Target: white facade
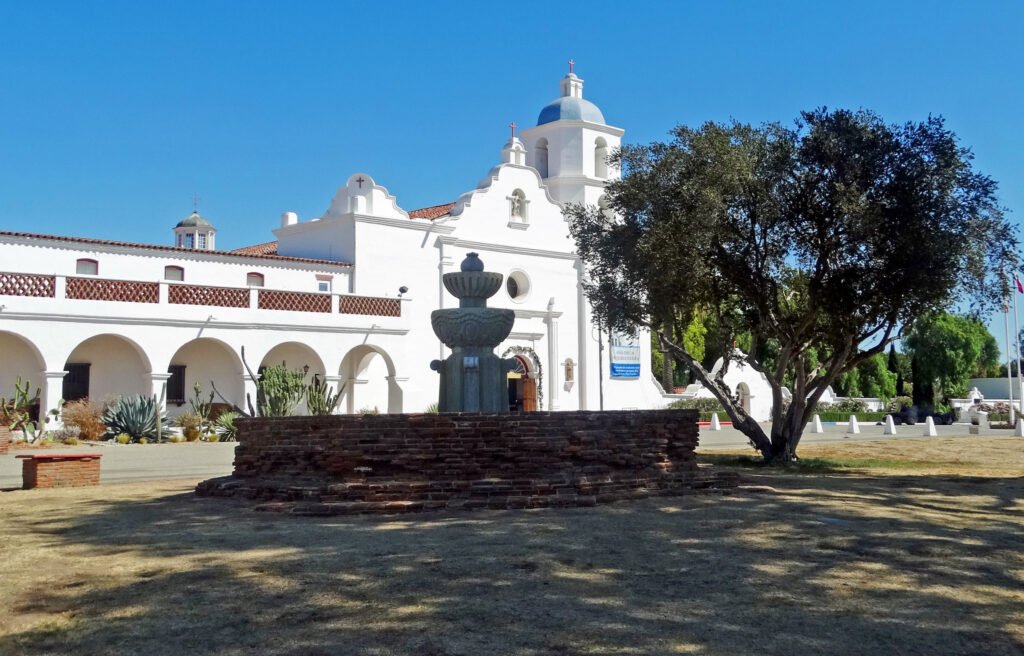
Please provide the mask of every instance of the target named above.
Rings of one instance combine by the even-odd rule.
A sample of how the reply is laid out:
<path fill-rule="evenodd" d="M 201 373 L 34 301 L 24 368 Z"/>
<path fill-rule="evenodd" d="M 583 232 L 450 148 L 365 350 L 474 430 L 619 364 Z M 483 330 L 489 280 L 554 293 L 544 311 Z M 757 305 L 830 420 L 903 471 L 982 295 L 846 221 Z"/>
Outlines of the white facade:
<path fill-rule="evenodd" d="M 243 407 L 246 393 L 255 397 L 255 383 L 242 367 L 241 349 L 252 369 L 284 363 L 347 388 L 339 411 L 422 412 L 437 400 L 438 379 L 428 363 L 446 352 L 430 328 L 430 311 L 458 304 L 443 287 L 440 276 L 457 268 L 467 253 L 477 251 L 487 267 L 515 280 L 490 300 L 490 306 L 516 310 L 514 331 L 497 350 L 499 355 L 520 357 L 532 402 L 526 406 L 540 410 L 598 409 L 602 395 L 605 409 L 662 407 L 665 402 L 650 373 L 649 339 L 640 336 L 641 368 L 639 378 L 611 378 L 606 348 L 599 368 L 598 336 L 581 289 L 582 272 L 562 211 L 565 202 L 599 203 L 605 182 L 619 174 L 605 165 L 605 157 L 619 145 L 623 130 L 606 125 L 597 107 L 582 100 L 582 80 L 570 73 L 562 82 L 562 96 L 542 111 L 538 125 L 507 141 L 498 162 L 476 187 L 449 205 L 407 213 L 389 191 L 365 172 L 349 176 L 320 217 L 305 221 L 286 211 L 273 234 L 277 241 L 232 252 L 213 251 L 213 227 L 195 213 L 175 228 L 176 245 L 185 228 L 207 230 L 207 243 L 178 248 L 0 231 L 0 395 L 10 395 L 18 375 L 42 388 L 42 406 L 51 409 L 69 388 L 64 376 L 88 376 L 88 395 L 95 400 L 126 393 L 159 393 L 171 375 L 183 376 L 187 397 L 196 381 L 208 392 L 211 380 L 228 400 Z M 171 415 L 187 409 L 170 399 Z"/>

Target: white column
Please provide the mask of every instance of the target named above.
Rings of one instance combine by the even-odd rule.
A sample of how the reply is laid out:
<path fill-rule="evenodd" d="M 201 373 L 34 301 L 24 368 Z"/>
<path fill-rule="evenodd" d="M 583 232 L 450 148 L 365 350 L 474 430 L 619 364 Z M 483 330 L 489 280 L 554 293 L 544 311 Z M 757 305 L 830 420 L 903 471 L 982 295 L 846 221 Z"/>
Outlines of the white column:
<path fill-rule="evenodd" d="M 158 286 L 159 286 L 158 297 L 158 304 L 164 305 L 168 304 L 169 292 L 169 286 L 167 282 L 163 281 L 159 281 Z"/>
<path fill-rule="evenodd" d="M 156 397 L 161 413 L 165 413 L 167 408 L 166 405 L 166 394 L 165 385 L 171 376 L 171 373 L 151 373 L 152 389 L 151 394 Z"/>
<path fill-rule="evenodd" d="M 55 278 L 54 299 L 64 299 L 66 295 L 66 276 L 60 275 L 56 275 Z"/>
<path fill-rule="evenodd" d="M 575 266 L 577 270 L 577 339 L 578 355 L 576 377 L 579 402 L 579 409 L 584 410 L 588 408 L 587 395 L 587 383 L 589 376 L 587 355 L 590 337 L 590 324 L 587 314 L 587 303 L 583 288 L 583 263 L 577 259 Z"/>
<path fill-rule="evenodd" d="M 257 380 L 247 374 L 243 374 L 243 384 L 244 388 L 243 397 L 239 406 L 247 413 L 249 412 L 248 399 L 251 399 L 253 409 L 258 412 L 257 405 Z"/>
<path fill-rule="evenodd" d="M 555 302 L 552 297 L 548 305 L 547 328 L 548 366 L 549 395 L 548 410 L 559 410 L 559 386 L 561 378 L 558 362 L 558 322 L 554 315 Z"/>
<path fill-rule="evenodd" d="M 343 377 L 338 375 L 324 375 L 324 381 L 328 386 L 331 394 L 337 394 L 342 385 L 344 384 Z M 331 414 L 338 414 L 340 410 L 341 404 L 339 403 Z"/>
<path fill-rule="evenodd" d="M 40 421 L 50 419 L 50 423 L 45 427 L 48 431 L 62 426 L 62 418 L 59 414 L 55 417 L 49 417 L 49 411 L 56 408 L 63 396 L 63 379 L 67 371 L 44 371 L 40 373 L 44 382 L 40 392 Z"/>

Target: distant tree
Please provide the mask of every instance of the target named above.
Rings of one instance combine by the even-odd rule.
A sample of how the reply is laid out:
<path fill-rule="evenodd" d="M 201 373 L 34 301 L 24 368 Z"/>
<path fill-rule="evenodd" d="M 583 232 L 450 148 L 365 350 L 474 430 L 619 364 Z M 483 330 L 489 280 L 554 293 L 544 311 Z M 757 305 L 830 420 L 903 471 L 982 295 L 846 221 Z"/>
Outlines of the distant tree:
<path fill-rule="evenodd" d="M 888 359 L 880 353 L 863 361 L 854 368 L 841 373 L 837 378 L 834 387 L 837 394 L 841 396 L 866 397 L 889 399 L 896 396 L 896 388 L 897 374 L 888 369 Z"/>
<path fill-rule="evenodd" d="M 1015 262 L 1016 240 L 995 198 L 996 182 L 972 170 L 972 156 L 938 118 L 902 125 L 887 125 L 873 113 L 819 110 L 803 113 L 795 127 L 708 123 L 699 128 L 677 127 L 670 142 L 626 147 L 612 157 L 625 176 L 607 185 L 607 200 L 614 217 L 596 207 L 572 206 L 565 209 L 577 250 L 588 271 L 584 289 L 602 323 L 626 334 L 644 326 L 717 397 L 732 420 L 770 463 L 792 461 L 813 407 L 837 376 L 885 350 L 906 323 L 970 297 L 979 312 L 994 306 L 1002 294 L 1000 271 Z M 730 362 L 741 359 L 765 375 L 772 389 L 773 407 L 770 435 L 742 409 L 724 380 Z M 682 339 L 695 308 L 703 309 L 725 343 L 726 365 L 714 376 Z M 751 338 L 745 355 L 729 346 L 743 334 Z M 789 380 L 793 402 L 785 408 L 782 387 Z"/>
<path fill-rule="evenodd" d="M 998 369 L 998 346 L 995 339 L 982 322 L 972 317 L 942 312 L 927 315 L 914 322 L 904 341 L 908 351 L 913 355 L 915 366 L 914 373 L 915 403 L 934 404 L 936 391 L 943 397 L 964 395 L 967 391 L 968 378 L 978 372 Z"/>

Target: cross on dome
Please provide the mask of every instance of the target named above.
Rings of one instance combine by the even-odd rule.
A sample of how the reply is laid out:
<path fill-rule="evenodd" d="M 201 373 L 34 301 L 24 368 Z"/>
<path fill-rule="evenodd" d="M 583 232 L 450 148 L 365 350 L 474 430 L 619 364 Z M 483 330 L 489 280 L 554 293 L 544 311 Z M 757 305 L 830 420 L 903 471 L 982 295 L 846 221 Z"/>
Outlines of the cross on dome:
<path fill-rule="evenodd" d="M 574 59 L 570 58 L 568 61 L 569 69 L 569 75 L 574 74 L 574 67 L 575 63 Z"/>
<path fill-rule="evenodd" d="M 515 137 L 515 131 L 518 126 L 517 125 L 513 120 L 509 125 L 509 127 L 511 130 L 511 137 L 514 141 Z"/>

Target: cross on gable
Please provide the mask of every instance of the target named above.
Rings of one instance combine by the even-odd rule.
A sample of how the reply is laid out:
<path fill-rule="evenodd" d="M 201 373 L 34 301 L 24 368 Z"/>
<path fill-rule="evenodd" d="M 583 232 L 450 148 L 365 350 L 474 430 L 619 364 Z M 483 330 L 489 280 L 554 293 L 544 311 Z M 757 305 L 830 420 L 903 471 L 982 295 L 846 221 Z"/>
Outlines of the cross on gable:
<path fill-rule="evenodd" d="M 365 181 L 365 179 L 361 176 L 355 181 L 357 182 L 360 189 L 361 189 L 362 185 Z"/>

